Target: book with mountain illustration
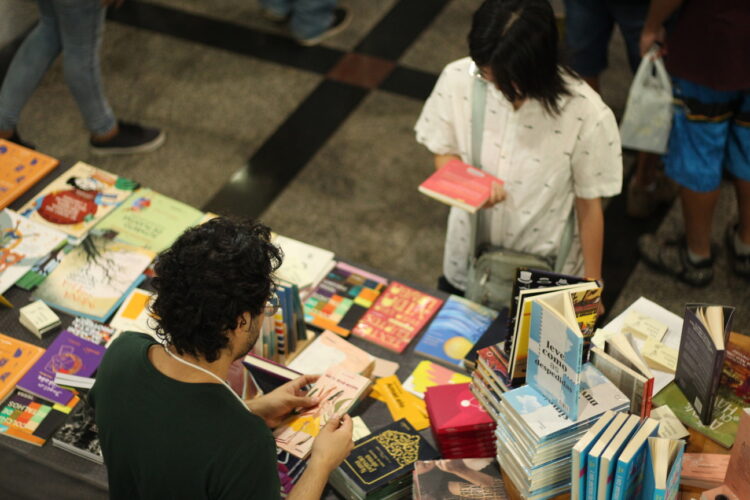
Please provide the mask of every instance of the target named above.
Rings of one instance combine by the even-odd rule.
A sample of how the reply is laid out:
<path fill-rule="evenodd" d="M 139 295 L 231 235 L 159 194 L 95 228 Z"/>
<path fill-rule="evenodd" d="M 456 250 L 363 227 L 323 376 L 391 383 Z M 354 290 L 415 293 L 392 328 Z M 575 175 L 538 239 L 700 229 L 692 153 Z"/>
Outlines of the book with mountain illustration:
<path fill-rule="evenodd" d="M 135 182 L 82 162 L 78 162 L 44 189 L 20 209 L 20 214 L 36 222 L 40 222 L 64 232 L 74 239 L 80 239 L 106 215 L 128 198 L 139 185 Z"/>
<path fill-rule="evenodd" d="M 325 372 L 315 383 L 306 396 L 318 399 L 319 404 L 290 417 L 273 432 L 278 447 L 299 458 L 306 459 L 311 450 L 314 439 L 318 434 L 320 430 L 331 418 L 345 414 L 349 411 L 364 397 L 371 384 L 370 380 L 357 374 L 341 370 L 337 368 L 332 368 Z"/>

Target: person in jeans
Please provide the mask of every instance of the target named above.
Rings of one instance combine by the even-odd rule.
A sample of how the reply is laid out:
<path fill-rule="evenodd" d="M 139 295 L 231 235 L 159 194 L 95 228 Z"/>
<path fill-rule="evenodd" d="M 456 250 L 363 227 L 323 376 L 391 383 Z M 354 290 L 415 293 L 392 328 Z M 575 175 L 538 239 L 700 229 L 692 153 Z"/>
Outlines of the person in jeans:
<path fill-rule="evenodd" d="M 284 23 L 288 21 L 291 32 L 296 41 L 304 46 L 315 46 L 325 39 L 338 33 L 347 27 L 351 20 L 350 12 L 345 7 L 337 7 L 337 0 L 260 0 L 264 16 L 271 21 L 278 23 Z"/>
<path fill-rule="evenodd" d="M 91 134 L 90 145 L 95 154 L 109 154 L 147 152 L 155 150 L 164 142 L 165 136 L 163 131 L 117 120 L 105 96 L 101 78 L 99 57 L 107 5 L 119 6 L 123 0 L 37 0 L 40 15 L 39 22 L 22 43 L 12 61 L 0 90 L 0 137 L 28 146 L 19 136 L 16 127 L 23 108 L 58 55 L 62 52 L 64 77 Z"/>
<path fill-rule="evenodd" d="M 640 254 L 649 265 L 692 286 L 706 286 L 714 279 L 713 262 L 717 254 L 711 243 L 713 217 L 720 194 L 720 186 L 725 169 L 733 180 L 738 206 L 738 223 L 728 225 L 726 232 L 726 245 L 731 260 L 730 265 L 736 275 L 750 279 L 750 67 L 747 63 L 750 49 L 750 4 L 745 0 L 726 0 L 719 2 L 711 0 L 652 0 L 649 13 L 641 38 L 641 51 L 644 55 L 655 43 L 664 43 L 662 51 L 666 67 L 673 79 L 675 110 L 665 161 L 666 174 L 679 185 L 685 233 L 683 238 L 669 239 L 654 235 L 644 235 L 639 241 Z M 664 24 L 673 15 L 674 20 L 667 35 Z"/>

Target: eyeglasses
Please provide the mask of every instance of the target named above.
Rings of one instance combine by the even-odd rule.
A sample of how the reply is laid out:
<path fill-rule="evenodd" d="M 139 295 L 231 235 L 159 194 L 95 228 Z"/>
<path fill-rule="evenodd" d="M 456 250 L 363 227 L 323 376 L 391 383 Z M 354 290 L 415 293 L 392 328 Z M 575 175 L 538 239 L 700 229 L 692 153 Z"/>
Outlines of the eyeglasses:
<path fill-rule="evenodd" d="M 280 304 L 278 296 L 274 293 L 267 301 L 264 308 L 264 312 L 265 316 L 270 317 L 274 317 L 280 308 Z"/>

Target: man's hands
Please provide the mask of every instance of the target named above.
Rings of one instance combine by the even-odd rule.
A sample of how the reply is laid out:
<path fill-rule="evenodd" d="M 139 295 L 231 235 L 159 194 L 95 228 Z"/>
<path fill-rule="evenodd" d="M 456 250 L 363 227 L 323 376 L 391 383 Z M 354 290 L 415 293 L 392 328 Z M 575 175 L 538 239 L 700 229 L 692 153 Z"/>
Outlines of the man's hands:
<path fill-rule="evenodd" d="M 353 429 L 352 419 L 348 414 L 340 418 L 336 416 L 332 417 L 320 431 L 313 444 L 311 452 L 310 467 L 318 468 L 328 474 L 334 470 L 349 454 L 353 447 L 352 435 Z"/>
<path fill-rule="evenodd" d="M 317 375 L 304 375 L 281 386 L 269 393 L 252 400 L 247 400 L 246 403 L 252 412 L 264 419 L 267 425 L 272 429 L 282 423 L 285 418 L 290 412 L 296 408 L 301 408 L 305 409 L 317 405 L 319 400 L 307 396 L 304 387 L 309 384 L 314 383 L 320 377 Z"/>

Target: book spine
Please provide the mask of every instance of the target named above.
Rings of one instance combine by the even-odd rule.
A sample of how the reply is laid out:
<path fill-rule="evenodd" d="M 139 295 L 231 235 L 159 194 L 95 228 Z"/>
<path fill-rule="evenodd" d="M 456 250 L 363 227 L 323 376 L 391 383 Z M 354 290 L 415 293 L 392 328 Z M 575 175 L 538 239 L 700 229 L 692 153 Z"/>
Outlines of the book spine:
<path fill-rule="evenodd" d="M 650 378 L 647 382 L 644 387 L 642 404 L 642 408 L 641 421 L 650 416 L 652 408 L 653 387 L 654 383 L 654 378 Z"/>
<path fill-rule="evenodd" d="M 596 481 L 598 474 L 598 458 L 589 455 L 587 458 L 586 487 L 586 494 L 584 498 L 587 500 L 596 500 Z"/>

